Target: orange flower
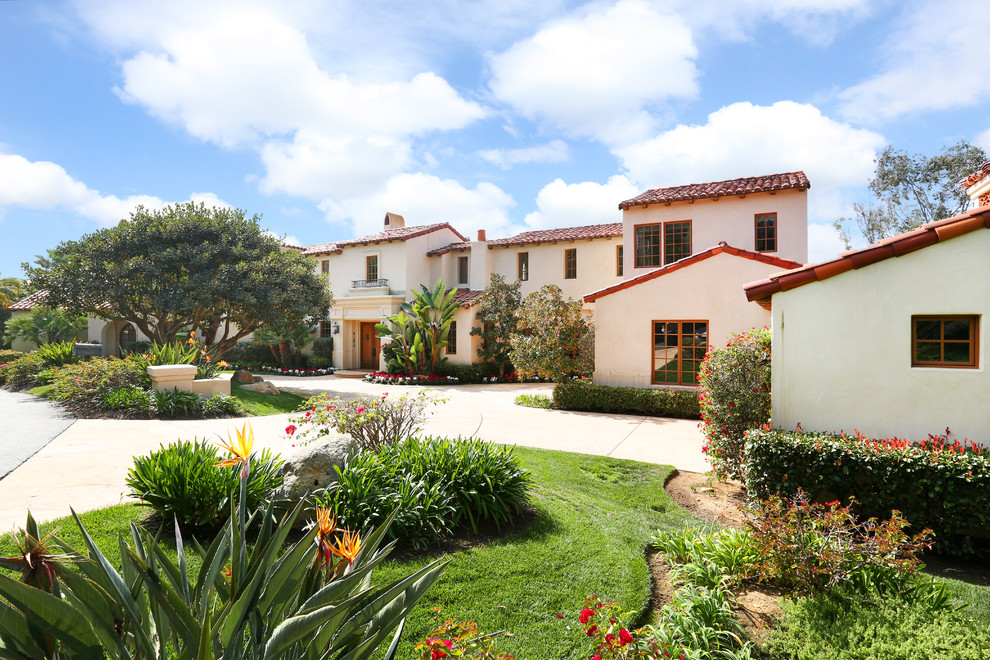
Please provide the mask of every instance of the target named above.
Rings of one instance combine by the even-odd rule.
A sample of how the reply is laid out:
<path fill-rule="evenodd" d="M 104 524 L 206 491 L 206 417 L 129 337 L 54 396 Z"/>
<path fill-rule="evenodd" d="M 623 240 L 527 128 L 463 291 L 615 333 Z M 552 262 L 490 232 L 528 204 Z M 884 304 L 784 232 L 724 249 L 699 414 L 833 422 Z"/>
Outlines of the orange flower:
<path fill-rule="evenodd" d="M 318 560 L 321 564 L 332 565 L 332 556 L 335 552 L 330 536 L 339 530 L 336 525 L 336 518 L 328 508 L 317 507 L 316 512 L 317 541 L 318 553 Z"/>
<path fill-rule="evenodd" d="M 333 553 L 346 560 L 349 565 L 353 565 L 361 553 L 362 548 L 362 544 L 359 532 L 352 532 L 348 530 L 343 530 L 343 538 L 338 539 L 336 548 L 331 546 Z"/>
<path fill-rule="evenodd" d="M 236 442 L 231 438 L 228 430 L 228 437 L 229 443 L 224 443 L 222 439 L 217 443 L 223 448 L 227 450 L 233 456 L 231 458 L 221 461 L 216 465 L 219 467 L 226 467 L 241 464 L 244 466 L 244 471 L 248 470 L 249 460 L 254 441 L 253 430 L 249 424 L 245 423 L 240 430 L 234 428 L 237 438 Z"/>

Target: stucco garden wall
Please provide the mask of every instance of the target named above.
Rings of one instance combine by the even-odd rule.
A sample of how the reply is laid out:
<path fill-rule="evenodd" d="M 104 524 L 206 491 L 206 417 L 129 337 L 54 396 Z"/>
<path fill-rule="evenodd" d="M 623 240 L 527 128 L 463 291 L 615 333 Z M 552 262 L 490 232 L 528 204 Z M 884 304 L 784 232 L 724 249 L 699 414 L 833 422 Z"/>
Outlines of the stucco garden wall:
<path fill-rule="evenodd" d="M 746 299 L 741 285 L 779 271 L 780 267 L 725 253 L 720 253 L 691 265 L 599 298 L 594 302 L 596 321 L 596 354 L 594 380 L 599 385 L 646 387 L 660 387 L 651 384 L 653 347 L 652 322 L 656 320 L 708 320 L 709 345 L 723 345 L 732 334 L 769 324 L 770 313 Z"/>
<path fill-rule="evenodd" d="M 851 432 L 855 429 L 872 436 L 895 436 L 921 440 L 931 433 L 943 433 L 948 426 L 956 438 L 990 444 L 990 373 L 987 369 L 988 324 L 990 315 L 990 230 L 979 230 L 927 248 L 773 295 L 773 422 L 778 428 L 793 429 L 799 422 L 805 430 Z M 978 369 L 911 367 L 911 315 L 980 315 Z"/>

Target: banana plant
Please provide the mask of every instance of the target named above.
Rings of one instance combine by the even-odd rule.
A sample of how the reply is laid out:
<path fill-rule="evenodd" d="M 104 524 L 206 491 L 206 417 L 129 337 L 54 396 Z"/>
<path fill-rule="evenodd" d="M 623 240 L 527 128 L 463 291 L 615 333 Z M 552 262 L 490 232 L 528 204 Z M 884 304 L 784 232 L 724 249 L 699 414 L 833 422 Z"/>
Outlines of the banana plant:
<path fill-rule="evenodd" d="M 330 512 L 318 510 L 318 523 L 297 542 L 285 545 L 292 525 L 304 507 L 302 502 L 277 521 L 272 504 L 259 516 L 257 537 L 249 547 L 245 535 L 253 520 L 246 515 L 246 482 L 252 437 L 246 431 L 227 446 L 236 456 L 221 463 L 241 468 L 240 499 L 232 505 L 232 515 L 208 547 L 193 542 L 193 549 L 202 559 L 202 567 L 193 581 L 186 564 L 186 549 L 178 522 L 175 526 L 176 560 L 163 549 L 158 536 L 131 523 L 130 540 L 120 539 L 121 571 L 112 566 L 73 511 L 86 547 L 80 552 L 55 537 L 50 540 L 67 554 L 54 556 L 38 538 L 37 528 L 29 514 L 25 548 L 32 550 L 37 574 L 57 576 L 37 586 L 0 574 L 0 658 L 60 659 L 64 658 L 254 660 L 355 660 L 372 658 L 392 639 L 382 658 L 393 660 L 406 615 L 443 572 L 446 561 L 438 560 L 403 578 L 386 585 L 374 585 L 371 574 L 393 547 L 380 545 L 395 514 L 364 538 L 337 528 Z M 4 566 L 23 569 L 28 560 L 23 556 Z M 343 539 L 332 536 L 343 531 Z"/>

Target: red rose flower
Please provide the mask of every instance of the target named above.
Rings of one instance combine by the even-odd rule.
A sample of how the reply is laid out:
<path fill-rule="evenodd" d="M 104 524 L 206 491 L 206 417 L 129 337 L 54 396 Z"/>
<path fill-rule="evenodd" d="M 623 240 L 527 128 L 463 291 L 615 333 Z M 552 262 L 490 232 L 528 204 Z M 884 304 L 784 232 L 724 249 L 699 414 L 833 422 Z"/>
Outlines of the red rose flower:
<path fill-rule="evenodd" d="M 597 631 L 598 630 L 598 626 L 596 625 L 592 625 L 591 627 L 587 629 L 586 634 L 590 637 L 594 635 Z"/>
<path fill-rule="evenodd" d="M 287 435 L 292 436 L 296 430 L 296 426 L 291 424 L 286 427 L 285 431 Z"/>
<path fill-rule="evenodd" d="M 627 629 L 623 628 L 620 630 L 619 637 L 620 645 L 625 645 L 633 642 L 633 638 Z"/>
<path fill-rule="evenodd" d="M 586 607 L 582 610 L 580 614 L 579 619 L 582 624 L 587 624 L 588 622 L 595 613 L 594 611 Z"/>

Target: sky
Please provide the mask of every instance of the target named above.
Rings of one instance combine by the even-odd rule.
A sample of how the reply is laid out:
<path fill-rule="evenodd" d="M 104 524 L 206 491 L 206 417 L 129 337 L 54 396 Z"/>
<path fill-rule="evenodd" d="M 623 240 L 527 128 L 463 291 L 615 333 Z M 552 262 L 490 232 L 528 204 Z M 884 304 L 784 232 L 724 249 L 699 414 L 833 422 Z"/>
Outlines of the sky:
<path fill-rule="evenodd" d="M 22 276 L 20 265 L 62 242 L 117 223 L 140 204 L 150 209 L 188 200 L 242 209 L 287 242 L 308 245 L 379 232 L 386 211 L 402 214 L 409 225 L 449 222 L 467 237 L 484 228 L 490 240 L 527 230 L 622 221 L 618 203 L 653 188 L 801 170 L 809 176 L 809 259 L 823 261 L 844 249 L 831 222 L 852 215 L 852 202 L 865 201 L 876 154 L 886 146 L 930 155 L 962 139 L 990 150 L 990 60 L 982 50 L 990 9 L 987 0 L 890 1 L 884 0 L 636 0 L 573 3 L 565 0 L 300 1 L 3 0 L 0 8 L 0 277 Z"/>

